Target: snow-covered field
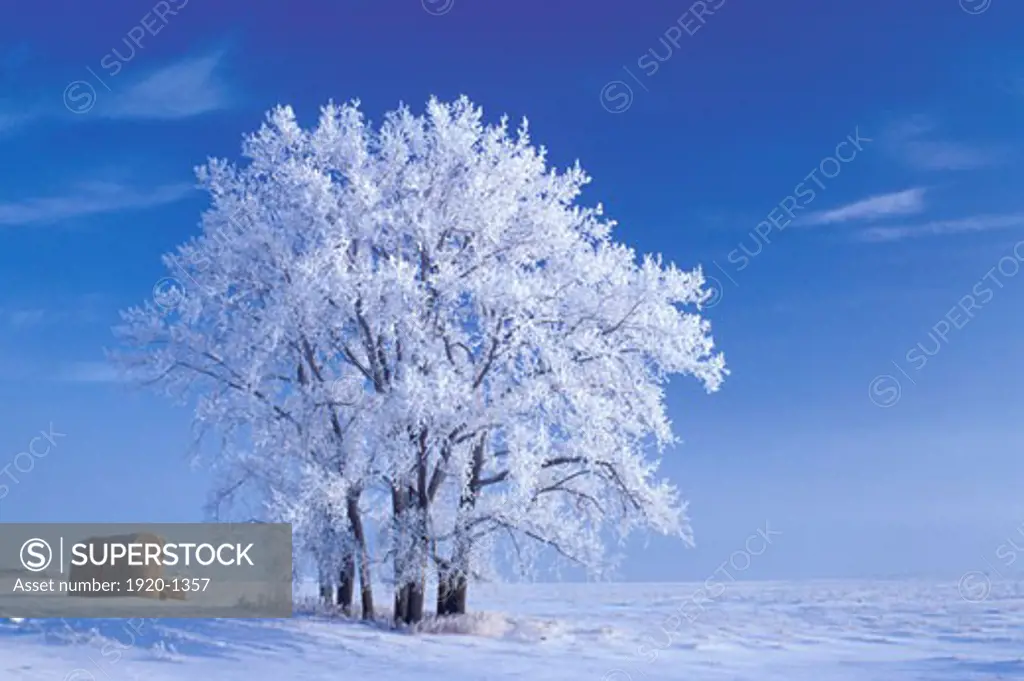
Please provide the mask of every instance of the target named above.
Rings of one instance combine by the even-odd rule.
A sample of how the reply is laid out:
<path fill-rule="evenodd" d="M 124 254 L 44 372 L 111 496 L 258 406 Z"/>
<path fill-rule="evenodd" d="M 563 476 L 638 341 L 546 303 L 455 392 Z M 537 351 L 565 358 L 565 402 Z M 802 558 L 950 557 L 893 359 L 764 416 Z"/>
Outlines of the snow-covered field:
<path fill-rule="evenodd" d="M 990 593 L 971 591 L 982 602 L 968 602 L 961 597 L 956 583 L 906 582 L 750 582 L 729 584 L 700 610 L 693 598 L 699 584 L 645 585 L 520 585 L 477 589 L 471 606 L 488 614 L 478 618 L 476 635 L 392 633 L 376 627 L 307 615 L 288 620 L 99 620 L 0 622 L 0 678 L 4 681 L 291 681 L 341 679 L 449 681 L 507 679 L 537 681 L 742 680 L 771 681 L 1024 679 L 1024 583 L 995 583 Z"/>

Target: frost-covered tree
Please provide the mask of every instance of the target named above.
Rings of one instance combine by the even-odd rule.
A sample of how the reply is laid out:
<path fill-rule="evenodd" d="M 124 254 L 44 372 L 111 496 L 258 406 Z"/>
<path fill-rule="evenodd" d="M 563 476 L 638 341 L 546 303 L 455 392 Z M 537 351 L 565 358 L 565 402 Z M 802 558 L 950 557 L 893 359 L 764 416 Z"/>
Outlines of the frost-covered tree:
<path fill-rule="evenodd" d="M 699 309 L 707 297 L 701 271 L 683 271 L 614 241 L 601 209 L 576 203 L 588 178 L 578 165 L 558 172 L 530 141 L 525 124 L 511 132 L 505 119 L 487 126 L 479 109 L 463 98 L 449 104 L 431 100 L 422 116 L 401 107 L 373 128 L 355 104 L 325 106 L 316 127 L 302 130 L 289 108 L 277 108 L 244 145 L 245 165 L 213 160 L 198 173 L 213 202 L 203 218 L 201 236 L 167 257 L 167 265 L 187 275 L 187 293 L 172 315 L 151 302 L 124 314 L 125 363 L 176 394 L 197 400 L 196 421 L 231 434 L 218 462 L 230 471 L 258 468 L 304 490 L 285 505 L 293 519 L 327 505 L 346 509 L 344 529 L 368 590 L 371 560 L 360 503 L 370 504 L 369 515 L 386 519 L 379 555 L 394 583 L 396 620 L 415 621 L 423 615 L 427 577 L 438 578 L 438 613 L 464 612 L 468 580 L 493 573 L 502 549 L 510 549 L 518 567 L 527 571 L 544 550 L 596 573 L 611 563 L 604 540 L 640 530 L 691 538 L 688 521 L 675 487 L 658 475 L 659 451 L 675 440 L 665 410 L 664 387 L 671 374 L 690 374 L 713 392 L 727 373 Z"/>

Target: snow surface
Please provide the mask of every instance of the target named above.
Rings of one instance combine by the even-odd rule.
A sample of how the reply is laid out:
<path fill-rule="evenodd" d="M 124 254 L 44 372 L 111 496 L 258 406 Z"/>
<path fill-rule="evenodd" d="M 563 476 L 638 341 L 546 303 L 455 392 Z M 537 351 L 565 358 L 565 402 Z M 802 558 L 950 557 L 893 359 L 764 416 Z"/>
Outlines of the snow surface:
<path fill-rule="evenodd" d="M 0 679 L 23 681 L 287 681 L 352 679 L 446 681 L 510 679 L 537 681 L 742 680 L 772 681 L 1024 679 L 1024 583 L 994 583 L 982 602 L 964 601 L 955 582 L 736 582 L 697 610 L 694 598 L 700 584 L 554 584 L 477 587 L 471 605 L 479 613 L 472 622 L 473 634 L 410 634 L 314 615 L 302 615 L 290 620 L 54 620 L 0 621 Z M 676 621 L 682 622 L 670 640 L 661 628 L 672 631 Z M 673 614 L 690 614 L 693 620 L 670 620 Z"/>

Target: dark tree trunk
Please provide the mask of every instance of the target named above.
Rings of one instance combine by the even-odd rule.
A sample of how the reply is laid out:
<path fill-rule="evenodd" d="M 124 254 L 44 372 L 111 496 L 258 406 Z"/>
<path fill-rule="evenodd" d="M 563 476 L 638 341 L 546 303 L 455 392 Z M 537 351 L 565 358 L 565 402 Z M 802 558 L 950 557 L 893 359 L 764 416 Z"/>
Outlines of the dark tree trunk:
<path fill-rule="evenodd" d="M 466 614 L 467 609 L 470 563 L 470 555 L 472 540 L 464 528 L 457 528 L 452 560 L 439 575 L 437 607 L 438 616 Z M 474 508 L 480 492 L 486 442 L 486 438 L 481 438 L 474 446 L 472 463 L 468 488 L 460 499 L 459 508 L 461 514 L 468 514 Z"/>
<path fill-rule="evenodd" d="M 399 546 L 394 555 L 394 571 L 398 584 L 395 595 L 394 621 L 410 624 L 423 620 L 426 594 L 426 582 L 430 551 L 430 538 L 428 528 L 428 520 L 431 498 L 432 480 L 428 480 L 429 448 L 430 442 L 428 428 L 422 426 L 417 430 L 409 429 L 410 442 L 416 449 L 415 478 L 392 482 L 392 501 L 396 532 L 400 530 L 409 533 L 403 537 L 397 537 Z"/>
<path fill-rule="evenodd" d="M 402 545 L 395 555 L 395 573 L 398 578 L 412 580 L 399 585 L 396 591 L 394 621 L 412 624 L 421 621 L 424 615 L 425 593 L 429 540 L 426 523 L 426 516 L 429 509 L 428 484 L 427 479 L 428 431 L 422 427 L 412 439 L 417 448 L 416 480 L 401 487 L 392 487 L 393 517 L 398 520 L 411 511 L 417 513 L 417 522 L 412 527 L 406 521 L 399 525 L 411 534 L 409 544 Z M 411 569 L 416 566 L 416 575 L 410 575 Z"/>
<path fill-rule="evenodd" d="M 406 622 L 412 624 L 423 620 L 425 600 L 425 589 L 423 583 L 415 583 L 408 586 L 409 596 Z"/>
<path fill-rule="evenodd" d="M 361 617 L 365 620 L 372 620 L 375 616 L 375 610 L 372 587 L 370 567 L 368 563 L 368 556 L 364 554 L 360 556 L 359 565 L 360 594 L 361 598 Z"/>
<path fill-rule="evenodd" d="M 426 584 L 428 553 L 430 538 L 428 534 L 427 518 L 430 506 L 428 487 L 428 465 L 429 453 L 428 449 L 429 435 L 427 428 L 421 428 L 418 440 L 418 451 L 416 471 L 416 487 L 409 490 L 409 498 L 415 502 L 418 514 L 416 539 L 418 544 L 418 550 L 414 557 L 419 562 L 417 579 L 410 586 L 407 623 L 419 622 L 423 619 L 426 596 Z"/>
<path fill-rule="evenodd" d="M 355 565 L 353 556 L 349 553 L 343 560 L 341 568 L 339 572 L 339 578 L 336 602 L 346 616 L 351 614 L 354 593 L 355 573 Z"/>
<path fill-rule="evenodd" d="M 426 584 L 426 570 L 427 550 L 425 528 L 417 528 L 416 533 L 416 539 L 422 543 L 418 554 L 414 553 L 412 559 L 418 561 L 423 561 L 412 581 L 404 585 L 401 590 L 401 602 L 403 606 L 401 621 L 411 624 L 421 621 L 424 615 Z M 403 563 L 411 567 L 413 563 Z M 406 562 L 411 557 L 405 557 Z M 398 617 L 396 608 L 396 621 Z"/>
<path fill-rule="evenodd" d="M 372 582 L 366 538 L 359 508 L 359 497 L 362 491 L 354 489 L 349 492 L 347 499 L 347 515 L 355 542 L 355 559 L 358 563 L 361 605 L 361 615 L 364 620 L 372 620 L 375 616 L 372 589 Z"/>
<path fill-rule="evenodd" d="M 332 607 L 335 603 L 335 587 L 332 573 L 335 568 L 333 565 L 327 565 L 324 559 L 318 555 L 318 575 L 320 602 L 327 607 Z M 329 551 L 332 547 L 326 545 L 317 548 L 322 551 Z M 324 544 L 328 544 L 330 540 L 326 539 Z"/>
<path fill-rule="evenodd" d="M 393 610 L 393 620 L 395 624 L 405 621 L 407 614 L 407 592 L 404 587 L 398 587 L 395 592 Z"/>
<path fill-rule="evenodd" d="M 437 616 L 460 615 L 466 613 L 466 608 L 468 589 L 468 580 L 462 572 L 456 570 L 439 573 L 437 601 Z"/>
<path fill-rule="evenodd" d="M 333 602 L 332 586 L 322 582 L 319 587 L 320 599 L 325 606 L 330 606 Z"/>
<path fill-rule="evenodd" d="M 438 617 L 451 614 L 448 610 L 448 606 L 450 590 L 450 582 L 446 572 L 442 569 L 438 569 L 438 580 L 436 606 L 436 613 Z"/>
<path fill-rule="evenodd" d="M 407 584 L 397 589 L 395 597 L 395 612 L 394 619 L 396 623 L 412 624 L 422 618 L 422 595 L 419 596 L 419 617 L 416 617 L 417 598 L 415 585 L 411 584 Z"/>
<path fill-rule="evenodd" d="M 411 591 L 410 585 L 398 582 L 395 589 L 393 615 L 393 621 L 395 625 L 409 622 L 409 607 Z M 392 486 L 393 519 L 397 526 L 408 505 L 407 498 L 407 489 L 400 487 Z M 405 567 L 408 556 L 403 554 L 403 547 L 399 546 L 393 557 L 395 577 L 398 581 L 405 573 Z"/>

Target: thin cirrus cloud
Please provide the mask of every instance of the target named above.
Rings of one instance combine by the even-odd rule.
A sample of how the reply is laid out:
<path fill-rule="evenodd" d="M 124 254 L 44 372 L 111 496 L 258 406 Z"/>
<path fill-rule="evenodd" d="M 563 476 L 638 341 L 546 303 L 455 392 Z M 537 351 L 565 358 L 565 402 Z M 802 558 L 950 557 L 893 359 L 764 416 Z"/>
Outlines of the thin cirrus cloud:
<path fill-rule="evenodd" d="M 147 73 L 141 68 L 133 78 L 131 71 L 134 65 L 130 63 L 124 66 L 124 75 L 97 74 L 95 79 L 73 81 L 65 92 L 65 106 L 69 91 L 73 92 L 72 104 L 86 107 L 70 115 L 65 107 L 54 108 L 49 96 L 33 101 L 32 97 L 0 102 L 0 136 L 48 120 L 59 120 L 65 122 L 87 122 L 100 119 L 169 121 L 188 118 L 230 108 L 235 100 L 223 74 L 224 49 L 208 54 L 184 58 Z"/>
<path fill-rule="evenodd" d="M 8 111 L 0 111 L 0 135 L 7 131 L 11 131 L 23 125 L 31 120 L 33 116 L 22 113 L 16 113 Z"/>
<path fill-rule="evenodd" d="M 9 326 L 13 328 L 20 329 L 37 326 L 45 322 L 49 315 L 47 309 L 37 308 L 19 308 L 15 309 L 5 310 L 0 309 L 0 318 Z"/>
<path fill-rule="evenodd" d="M 901 191 L 873 196 L 830 210 L 809 214 L 800 223 L 807 225 L 822 225 L 842 223 L 874 221 L 893 216 L 903 216 L 921 213 L 925 208 L 925 188 L 919 187 Z"/>
<path fill-rule="evenodd" d="M 51 301 L 12 301 L 0 303 L 0 331 L 33 331 L 44 326 L 64 324 L 87 324 L 94 323 L 101 319 L 101 309 L 104 304 L 104 297 L 99 294 L 80 294 L 65 300 Z"/>
<path fill-rule="evenodd" d="M 66 194 L 11 202 L 0 202 L 0 226 L 41 226 L 78 218 L 151 208 L 176 202 L 186 198 L 194 189 L 193 185 L 184 183 L 164 184 L 146 190 L 142 190 L 113 182 L 90 182 L 80 184 Z"/>
<path fill-rule="evenodd" d="M 209 55 L 187 58 L 159 69 L 126 87 L 123 91 L 118 92 L 118 81 L 112 78 L 108 86 L 114 91 L 108 102 L 103 101 L 104 95 L 101 91 L 98 95 L 100 101 L 96 109 L 100 116 L 111 118 L 160 119 L 166 120 L 192 117 L 230 107 L 232 100 L 229 89 L 220 74 L 224 51 L 219 51 Z"/>
<path fill-rule="evenodd" d="M 1011 214 L 988 214 L 948 220 L 938 220 L 915 225 L 885 226 L 870 227 L 859 231 L 855 237 L 860 241 L 874 243 L 894 242 L 914 238 L 984 232 L 996 230 L 1020 228 L 1024 227 L 1024 213 L 1015 213 Z"/>
<path fill-rule="evenodd" d="M 994 150 L 978 148 L 963 144 L 952 142 L 922 141 L 912 141 L 905 144 L 901 153 L 909 164 L 923 170 L 965 170 L 978 169 L 997 164 L 1002 160 L 1001 154 Z"/>
<path fill-rule="evenodd" d="M 69 362 L 56 372 L 55 379 L 62 382 L 77 383 L 115 383 L 124 382 L 125 377 L 114 365 L 101 361 Z"/>
<path fill-rule="evenodd" d="M 919 115 L 890 125 L 883 137 L 890 151 L 906 165 L 919 170 L 934 171 L 956 171 L 980 169 L 1001 163 L 1004 159 L 1004 154 L 996 149 L 962 142 L 940 139 L 935 136 L 938 126 L 936 122 L 927 116 Z"/>

